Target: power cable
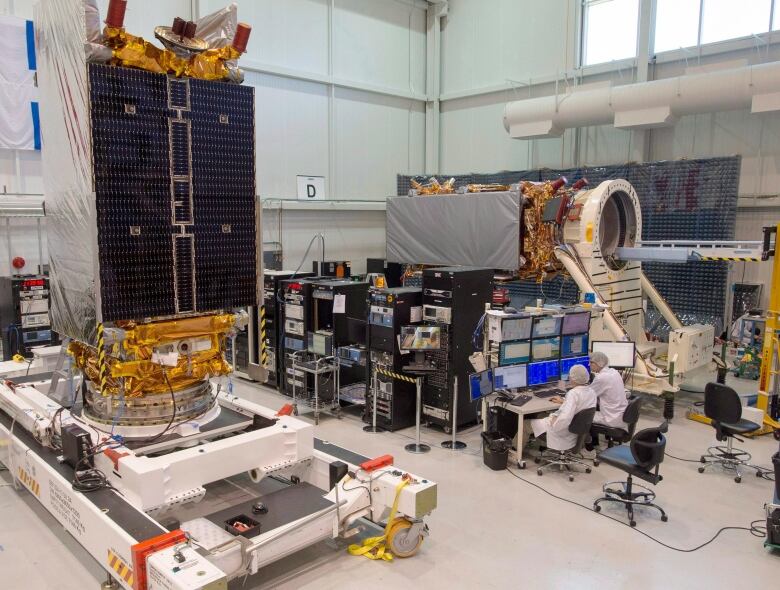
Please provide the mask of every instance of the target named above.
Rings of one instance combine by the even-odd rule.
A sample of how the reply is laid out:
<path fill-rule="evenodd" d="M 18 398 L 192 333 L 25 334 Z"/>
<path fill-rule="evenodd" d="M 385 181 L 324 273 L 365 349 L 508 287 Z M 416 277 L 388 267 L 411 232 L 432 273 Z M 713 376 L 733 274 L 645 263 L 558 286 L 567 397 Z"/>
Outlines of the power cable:
<path fill-rule="evenodd" d="M 762 519 L 755 520 L 750 523 L 748 527 L 736 526 L 726 526 L 721 528 L 709 539 L 703 543 L 692 548 L 681 548 L 670 545 L 662 541 L 643 531 L 631 526 L 627 523 L 619 519 L 600 512 L 596 512 L 590 507 L 584 504 L 554 494 L 543 487 L 528 480 L 513 472 L 510 468 L 506 469 L 513 477 L 530 485 L 550 496 L 554 498 L 584 509 L 592 514 L 606 518 L 627 527 L 639 534 L 668 549 L 682 553 L 691 553 L 700 550 L 713 542 L 724 532 L 731 530 L 740 530 L 749 532 L 753 536 L 761 538 L 766 537 L 766 527 L 758 524 L 764 522 Z"/>

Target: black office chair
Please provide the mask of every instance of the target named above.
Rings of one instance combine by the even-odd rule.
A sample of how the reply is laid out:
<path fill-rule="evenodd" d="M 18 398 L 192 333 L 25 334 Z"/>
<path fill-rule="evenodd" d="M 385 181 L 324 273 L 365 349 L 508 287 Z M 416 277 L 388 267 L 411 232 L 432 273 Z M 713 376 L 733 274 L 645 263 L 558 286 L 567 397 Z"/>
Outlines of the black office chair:
<path fill-rule="evenodd" d="M 634 435 L 640 414 L 641 405 L 643 400 L 635 395 L 630 400 L 621 418 L 628 428 L 611 427 L 599 424 L 594 424 L 591 428 L 591 440 L 597 444 L 599 435 L 604 435 L 609 449 L 616 444 L 622 444 L 630 442 Z M 594 465 L 598 465 L 598 459 L 594 459 Z"/>
<path fill-rule="evenodd" d="M 711 426 L 716 430 L 716 439 L 721 442 L 726 441 L 726 445 L 717 445 L 709 447 L 706 454 L 701 457 L 702 466 L 698 468 L 699 473 L 703 473 L 707 467 L 714 465 L 720 465 L 724 468 L 735 473 L 734 481 L 740 484 L 742 477 L 741 467 L 748 467 L 756 470 L 756 475 L 761 478 L 762 472 L 761 468 L 750 464 L 751 454 L 746 451 L 733 447 L 733 439 L 737 438 L 741 442 L 745 442 L 734 435 L 753 432 L 760 429 L 762 425 L 741 418 L 742 406 L 738 395 L 735 390 L 725 385 L 717 383 L 708 383 L 705 388 L 704 412 L 707 417 L 711 419 Z"/>
<path fill-rule="evenodd" d="M 626 472 L 628 476 L 626 481 L 610 482 L 603 486 L 604 497 L 597 499 L 594 503 L 594 510 L 599 513 L 602 502 L 620 502 L 626 507 L 630 526 L 635 526 L 634 513 L 634 506 L 643 506 L 652 507 L 661 512 L 661 521 L 666 522 L 668 518 L 664 510 L 654 503 L 656 495 L 650 488 L 633 483 L 633 476 L 655 485 L 663 479 L 659 472 L 659 467 L 664 458 L 666 442 L 665 434 L 669 427 L 665 421 L 661 426 L 644 429 L 635 435 L 628 446 L 622 445 L 609 448 L 599 454 L 600 461 Z M 620 490 L 610 486 L 621 485 Z"/>
<path fill-rule="evenodd" d="M 570 472 L 575 464 L 585 466 L 585 473 L 591 473 L 591 467 L 585 463 L 581 451 L 586 439 L 589 434 L 596 408 L 594 407 L 579 411 L 573 418 L 567 430 L 578 435 L 576 445 L 570 449 L 561 451 L 548 448 L 541 452 L 539 456 L 533 460 L 537 463 L 543 463 L 537 470 L 537 474 L 541 477 L 544 469 L 555 466 L 559 467 L 561 471 L 565 470 L 569 471 L 569 481 L 574 481 L 574 474 Z"/>

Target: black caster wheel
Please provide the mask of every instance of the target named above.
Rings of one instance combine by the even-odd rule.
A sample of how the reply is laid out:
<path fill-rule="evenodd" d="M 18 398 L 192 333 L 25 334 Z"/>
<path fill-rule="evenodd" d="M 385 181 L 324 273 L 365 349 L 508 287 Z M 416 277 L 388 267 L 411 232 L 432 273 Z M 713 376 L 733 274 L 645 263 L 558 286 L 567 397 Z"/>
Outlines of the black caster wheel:
<path fill-rule="evenodd" d="M 518 469 L 524 470 L 525 468 L 526 470 L 526 461 L 522 460 L 524 461 L 519 461 L 517 464 Z"/>
<path fill-rule="evenodd" d="M 446 434 L 451 434 L 452 431 L 451 428 L 452 427 L 446 426 L 445 425 L 443 429 Z"/>
<path fill-rule="evenodd" d="M 636 525 L 636 521 L 632 520 L 629 523 L 630 527 L 635 527 Z"/>
<path fill-rule="evenodd" d="M 593 510 L 598 513 L 599 512 L 601 511 L 601 506 L 599 505 L 594 505 L 594 506 Z"/>
<path fill-rule="evenodd" d="M 700 462 L 702 463 L 706 463 L 706 459 L 705 456 L 701 456 L 700 458 Z"/>
<path fill-rule="evenodd" d="M 758 470 L 756 472 L 756 477 L 758 478 L 762 478 L 763 476 L 763 475 L 762 471 Z"/>
<path fill-rule="evenodd" d="M 585 473 L 589 474 L 590 473 L 592 472 L 591 467 L 590 469 L 589 467 L 585 469 Z"/>
<path fill-rule="evenodd" d="M 734 478 L 734 481 L 737 483 L 741 483 L 742 480 L 740 476 L 738 476 Z"/>
<path fill-rule="evenodd" d="M 705 470 L 704 467 L 700 467 L 697 469 L 699 473 L 704 473 Z"/>
<path fill-rule="evenodd" d="M 540 469 L 537 470 L 537 475 L 540 476 L 542 476 L 543 475 L 543 471 Z"/>
<path fill-rule="evenodd" d="M 538 464 L 541 463 L 541 459 L 539 457 L 535 457 L 534 459 L 534 463 Z"/>
<path fill-rule="evenodd" d="M 666 515 L 662 515 L 661 517 L 661 521 L 663 522 L 667 522 L 668 520 L 668 516 Z"/>
<path fill-rule="evenodd" d="M 573 475 L 569 475 L 568 478 L 570 482 L 574 482 L 574 477 Z"/>
<path fill-rule="evenodd" d="M 775 439 L 776 440 L 780 441 L 780 429 L 776 429 L 775 431 L 774 429 L 773 435 Z"/>
<path fill-rule="evenodd" d="M 595 458 L 593 463 L 595 467 L 598 467 L 600 465 L 600 461 L 596 459 Z"/>

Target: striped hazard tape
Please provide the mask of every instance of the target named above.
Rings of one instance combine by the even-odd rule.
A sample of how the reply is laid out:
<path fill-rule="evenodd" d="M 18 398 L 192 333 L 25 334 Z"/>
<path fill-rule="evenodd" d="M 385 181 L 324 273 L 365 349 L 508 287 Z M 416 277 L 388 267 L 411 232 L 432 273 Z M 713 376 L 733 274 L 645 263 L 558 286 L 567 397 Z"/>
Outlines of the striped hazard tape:
<path fill-rule="evenodd" d="M 699 260 L 708 261 L 723 261 L 736 262 L 740 261 L 745 262 L 761 262 L 761 258 L 755 257 L 721 257 L 701 256 Z"/>
<path fill-rule="evenodd" d="M 18 471 L 18 479 L 34 494 L 38 497 L 40 497 L 40 488 L 39 484 L 26 470 L 19 466 Z"/>
<path fill-rule="evenodd" d="M 376 368 L 376 371 L 380 374 L 396 379 L 412 383 L 416 383 L 416 379 L 412 377 L 391 371 L 380 368 Z"/>
<path fill-rule="evenodd" d="M 267 363 L 268 357 L 266 337 L 266 313 L 265 306 L 260 306 L 260 329 L 261 351 L 261 363 L 264 367 Z"/>
<path fill-rule="evenodd" d="M 102 323 L 98 323 L 97 328 L 98 363 L 99 369 L 100 389 L 101 395 L 106 395 L 107 371 L 107 366 L 105 358 L 105 347 L 104 328 Z"/>
<path fill-rule="evenodd" d="M 133 586 L 133 570 L 115 553 L 109 549 L 108 552 L 108 563 L 112 570 L 116 572 L 120 578 L 126 582 L 129 586 Z"/>

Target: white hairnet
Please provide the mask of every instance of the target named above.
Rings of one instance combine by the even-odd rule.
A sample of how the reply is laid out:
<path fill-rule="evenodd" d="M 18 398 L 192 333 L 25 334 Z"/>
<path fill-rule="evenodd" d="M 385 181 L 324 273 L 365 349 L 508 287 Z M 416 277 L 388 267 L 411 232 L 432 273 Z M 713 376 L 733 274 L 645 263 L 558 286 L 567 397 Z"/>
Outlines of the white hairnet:
<path fill-rule="evenodd" d="M 572 383 L 578 385 L 585 385 L 589 383 L 589 373 L 585 366 L 580 364 L 572 366 L 569 372 L 569 377 Z"/>
<path fill-rule="evenodd" d="M 601 368 L 605 368 L 609 366 L 609 360 L 606 354 L 600 351 L 594 351 L 590 356 L 590 360 L 591 364 L 596 364 Z"/>

